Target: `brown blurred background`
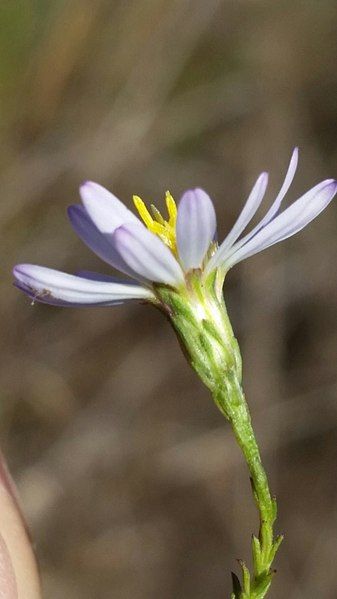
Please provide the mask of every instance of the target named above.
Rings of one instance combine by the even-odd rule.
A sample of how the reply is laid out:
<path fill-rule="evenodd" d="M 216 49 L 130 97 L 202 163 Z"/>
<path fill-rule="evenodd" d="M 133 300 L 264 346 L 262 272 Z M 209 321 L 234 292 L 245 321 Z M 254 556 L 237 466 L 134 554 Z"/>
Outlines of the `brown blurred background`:
<path fill-rule="evenodd" d="M 82 269 L 110 272 L 76 237 L 66 219 L 65 206 L 78 200 L 78 184 L 85 178 L 105 184 L 130 206 L 133 192 L 162 206 L 166 188 L 177 198 L 188 186 L 203 186 L 215 200 L 221 237 L 232 225 L 256 176 L 264 169 L 271 171 L 269 202 L 281 184 L 293 146 L 301 146 L 300 167 L 289 200 L 324 178 L 337 175 L 337 7 L 335 1 L 183 0 L 2 0 L 0 10 L 1 193 L 0 214 L 2 248 L 1 301 L 1 443 L 18 485 L 36 545 L 46 599 L 222 599 L 230 594 L 230 569 L 238 570 L 235 558 L 250 558 L 250 535 L 258 524 L 243 460 L 224 421 L 181 354 L 173 333 L 159 312 L 141 305 L 94 309 L 63 309 L 34 305 L 11 286 L 11 267 L 18 262 L 35 262 L 71 272 Z M 276 563 L 278 571 L 270 597 L 277 599 L 336 599 L 337 477 L 336 277 L 337 215 L 334 204 L 310 227 L 298 236 L 236 267 L 227 278 L 225 294 L 244 357 L 244 383 L 273 490 L 279 499 L 278 530 L 287 536 Z"/>

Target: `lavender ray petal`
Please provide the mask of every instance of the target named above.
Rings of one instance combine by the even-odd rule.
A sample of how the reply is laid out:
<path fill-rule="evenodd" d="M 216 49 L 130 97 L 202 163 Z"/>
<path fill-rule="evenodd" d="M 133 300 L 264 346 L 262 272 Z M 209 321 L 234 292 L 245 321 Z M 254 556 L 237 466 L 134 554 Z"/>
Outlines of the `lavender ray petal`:
<path fill-rule="evenodd" d="M 198 188 L 184 193 L 179 204 L 177 218 L 176 231 L 178 252 L 180 260 L 183 266 L 187 271 L 193 268 L 200 268 L 210 245 L 214 238 L 216 230 L 216 216 L 213 204 L 209 196 L 201 189 Z"/>
<path fill-rule="evenodd" d="M 72 226 L 76 233 L 89 248 L 104 261 L 125 274 L 133 278 L 139 279 L 139 277 L 124 261 L 113 245 L 111 234 L 104 234 L 99 231 L 88 215 L 84 207 L 80 205 L 73 205 L 68 208 L 68 215 Z"/>
<path fill-rule="evenodd" d="M 95 225 L 101 233 L 112 234 L 116 228 L 125 223 L 134 222 L 140 222 L 138 218 L 113 194 L 100 185 L 91 181 L 86 181 L 80 188 L 80 193 L 82 201 L 89 216 Z"/>
<path fill-rule="evenodd" d="M 327 207 L 335 195 L 337 190 L 337 182 L 332 179 L 323 181 L 307 192 L 269 223 L 247 243 L 230 256 L 225 263 L 226 268 L 230 268 L 235 264 L 295 234 L 301 230 L 306 226 Z"/>
<path fill-rule="evenodd" d="M 33 306 L 36 301 L 40 303 L 46 304 L 59 307 L 89 307 L 93 306 L 100 307 L 107 307 L 116 306 L 125 303 L 125 300 L 115 300 L 106 302 L 94 303 L 96 304 L 88 303 L 83 303 L 69 302 L 62 300 L 58 300 L 52 297 L 43 296 L 39 296 L 35 293 L 33 293 L 29 287 L 23 284 L 18 282 L 14 282 L 14 286 L 21 291 L 23 291 L 32 301 L 31 303 Z M 130 301 L 137 301 L 135 300 L 127 300 Z"/>
<path fill-rule="evenodd" d="M 258 178 L 254 185 L 241 213 L 233 227 L 209 262 L 206 268 L 206 274 L 210 272 L 224 261 L 225 256 L 254 216 L 260 205 L 264 197 L 268 182 L 268 173 L 263 172 Z"/>
<path fill-rule="evenodd" d="M 250 232 L 237 242 L 231 249 L 226 258 L 231 256 L 233 253 L 244 245 L 251 239 L 264 227 L 272 220 L 279 210 L 282 202 L 294 178 L 297 169 L 298 159 L 298 148 L 296 147 L 293 152 L 285 178 L 280 190 L 276 198 L 270 208 L 262 219 Z"/>
<path fill-rule="evenodd" d="M 93 271 L 84 270 L 80 270 L 75 272 L 75 275 L 82 278 L 98 281 L 120 283 L 121 281 L 122 280 L 117 277 L 116 277 L 100 273 L 97 273 Z"/>
<path fill-rule="evenodd" d="M 46 303 L 65 302 L 69 304 L 84 305 L 105 304 L 136 299 L 145 299 L 150 300 L 154 297 L 151 291 L 139 285 L 122 281 L 116 282 L 107 282 L 100 279 L 85 278 L 40 266 L 29 264 L 20 264 L 15 267 L 13 271 L 16 283 L 27 293 L 38 301 L 42 301 Z"/>
<path fill-rule="evenodd" d="M 183 273 L 180 266 L 167 246 L 155 235 L 142 226 L 137 224 L 130 224 L 121 226 L 117 229 L 112 237 L 115 247 L 127 265 L 141 277 L 154 282 L 175 286 L 180 284 L 184 281 Z"/>

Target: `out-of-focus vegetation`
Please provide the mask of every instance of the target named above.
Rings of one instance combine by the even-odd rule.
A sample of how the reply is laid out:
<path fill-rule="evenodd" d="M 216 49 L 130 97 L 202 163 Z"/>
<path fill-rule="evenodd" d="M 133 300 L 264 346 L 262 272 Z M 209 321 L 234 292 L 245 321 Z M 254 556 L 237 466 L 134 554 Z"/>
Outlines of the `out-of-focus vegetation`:
<path fill-rule="evenodd" d="M 188 186 L 203 186 L 216 201 L 221 236 L 231 226 L 255 177 L 264 169 L 271 171 L 270 201 L 281 182 L 293 145 L 301 145 L 300 167 L 290 199 L 322 179 L 337 175 L 337 7 L 335 1 L 183 0 L 94 0 L 1 0 L 0 12 L 1 242 L 1 441 L 15 476 L 35 541 L 47 599 L 173 599 L 215 599 L 230 595 L 229 570 L 237 568 L 233 557 L 247 557 L 255 513 L 245 467 L 227 426 L 183 358 L 170 327 L 156 310 L 142 306 L 95 309 L 60 309 L 31 304 L 11 286 L 11 267 L 18 262 L 36 262 L 71 272 L 82 268 L 110 272 L 75 237 L 66 219 L 65 207 L 78 199 L 77 185 L 84 179 L 93 179 L 113 189 L 130 206 L 133 192 L 159 204 L 168 188 L 177 199 Z M 274 599 L 335 598 L 337 594 L 335 559 L 337 528 L 336 450 L 337 446 L 336 209 L 333 204 L 306 232 L 240 265 L 228 276 L 225 293 L 243 352 L 245 386 L 272 486 L 280 501 L 279 530 L 287 536 L 277 562 L 278 572 L 272 593 Z"/>

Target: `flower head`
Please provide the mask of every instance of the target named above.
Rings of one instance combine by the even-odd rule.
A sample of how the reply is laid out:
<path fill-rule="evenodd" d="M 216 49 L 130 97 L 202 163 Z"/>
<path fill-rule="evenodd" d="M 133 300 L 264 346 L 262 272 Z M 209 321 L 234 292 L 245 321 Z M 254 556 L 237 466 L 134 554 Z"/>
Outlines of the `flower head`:
<path fill-rule="evenodd" d="M 216 217 L 212 199 L 201 189 L 189 190 L 183 194 L 178 209 L 170 193 L 166 192 L 166 204 L 168 216 L 164 217 L 155 206 L 151 205 L 150 212 L 138 196 L 133 197 L 140 219 L 115 196 L 97 183 L 85 182 L 80 189 L 82 204 L 71 206 L 68 213 L 72 226 L 81 239 L 104 261 L 129 277 L 131 281 L 87 272 L 71 275 L 41 266 L 22 264 L 14 268 L 15 284 L 35 300 L 50 304 L 68 306 L 84 306 L 93 305 L 108 306 L 134 300 L 147 301 L 158 303 L 158 289 L 165 287 L 183 291 L 189 288 L 191 277 L 197 278 L 201 286 L 216 278 L 222 282 L 227 271 L 237 263 L 298 232 L 308 224 L 329 204 L 337 191 L 337 183 L 332 179 L 325 180 L 308 191 L 287 208 L 280 212 L 282 201 L 292 182 L 297 167 L 298 149 L 294 149 L 285 179 L 278 195 L 261 221 L 246 234 L 241 236 L 257 211 L 264 197 L 268 181 L 268 173 L 262 173 L 258 178 L 235 224 L 219 246 L 216 241 Z"/>

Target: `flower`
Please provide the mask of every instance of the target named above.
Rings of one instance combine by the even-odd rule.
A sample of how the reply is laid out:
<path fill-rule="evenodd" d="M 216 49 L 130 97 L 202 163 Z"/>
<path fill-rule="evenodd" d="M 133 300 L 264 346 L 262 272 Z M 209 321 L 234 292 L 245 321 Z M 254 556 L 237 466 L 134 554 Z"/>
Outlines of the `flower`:
<path fill-rule="evenodd" d="M 114 195 L 98 184 L 88 181 L 81 186 L 80 193 L 83 205 L 74 205 L 69 208 L 69 217 L 76 234 L 103 260 L 133 280 L 124 280 L 84 271 L 75 276 L 44 267 L 30 264 L 21 264 L 14 267 L 15 284 L 33 299 L 49 304 L 67 306 L 109 306 L 135 300 L 158 303 L 158 289 L 164 286 L 178 290 L 187 289 L 192 273 L 202 283 L 219 274 L 221 282 L 230 268 L 241 261 L 297 233 L 313 220 L 332 201 L 337 189 L 337 182 L 332 179 L 325 180 L 313 187 L 287 208 L 280 212 L 281 204 L 293 180 L 297 166 L 299 151 L 295 148 L 282 186 L 276 198 L 262 220 L 249 232 L 240 238 L 257 211 L 264 197 L 268 181 L 268 174 L 264 172 L 259 176 L 234 226 L 219 246 L 216 241 L 216 217 L 213 204 L 209 196 L 200 188 L 185 191 L 177 208 L 170 193 L 166 192 L 167 220 L 152 204 L 150 212 L 138 196 L 134 196 L 134 203 L 142 221 L 137 217 Z"/>

